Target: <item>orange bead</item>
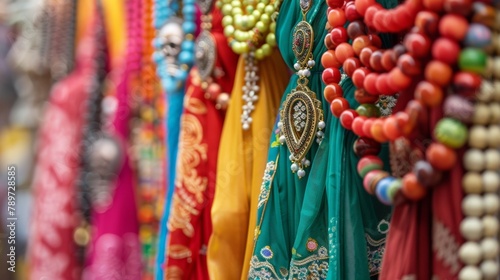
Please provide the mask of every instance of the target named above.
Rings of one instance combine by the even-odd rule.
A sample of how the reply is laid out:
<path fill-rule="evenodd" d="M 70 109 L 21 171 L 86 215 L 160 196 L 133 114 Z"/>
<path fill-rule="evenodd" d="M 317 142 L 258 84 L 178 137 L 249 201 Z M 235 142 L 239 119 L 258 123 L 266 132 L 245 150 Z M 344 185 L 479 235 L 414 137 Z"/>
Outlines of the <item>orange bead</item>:
<path fill-rule="evenodd" d="M 396 62 L 393 60 L 394 52 L 393 50 L 387 50 L 383 53 L 381 62 L 383 67 L 386 71 L 390 71 L 391 70 L 396 66 Z"/>
<path fill-rule="evenodd" d="M 355 54 L 359 56 L 361 52 L 364 48 L 372 45 L 372 44 L 368 36 L 367 35 L 363 35 L 356 38 L 352 41 L 352 48 Z"/>
<path fill-rule="evenodd" d="M 354 57 L 354 53 L 353 48 L 349 43 L 342 43 L 336 48 L 335 53 L 335 55 L 338 61 L 343 64 L 344 63 L 346 59 L 353 57 Z"/>
<path fill-rule="evenodd" d="M 330 107 L 332 114 L 338 118 L 339 118 L 342 112 L 350 108 L 348 101 L 345 98 L 341 97 L 337 97 L 339 98 L 335 98 L 331 103 Z"/>
<path fill-rule="evenodd" d="M 426 81 L 422 81 L 418 83 L 418 84 L 415 90 L 415 98 L 423 104 L 428 107 L 434 107 L 442 103 L 443 97 L 443 93 L 442 88 L 432 83 Z"/>
<path fill-rule="evenodd" d="M 369 67 L 370 67 L 370 60 L 373 53 L 379 49 L 374 46 L 371 46 L 371 45 L 362 49 L 358 55 L 361 62 L 364 66 Z"/>
<path fill-rule="evenodd" d="M 373 139 L 380 143 L 383 143 L 388 141 L 388 137 L 384 134 L 383 125 L 384 127 L 384 119 L 379 118 L 374 120 L 371 126 L 370 132 L 371 132 Z"/>
<path fill-rule="evenodd" d="M 415 201 L 422 199 L 426 194 L 427 191 L 426 188 L 419 183 L 415 174 L 411 173 L 408 173 L 403 177 L 402 182 L 402 186 L 401 190 L 404 196 L 409 199 Z"/>
<path fill-rule="evenodd" d="M 339 97 L 343 97 L 343 90 L 339 84 L 335 83 L 325 86 L 324 93 L 325 100 L 329 103 L 331 103 L 334 99 Z"/>
<path fill-rule="evenodd" d="M 453 73 L 453 69 L 447 64 L 437 60 L 433 60 L 426 65 L 425 72 L 425 76 L 426 80 L 439 86 L 443 87 L 447 86 L 450 82 L 452 78 Z"/>
<path fill-rule="evenodd" d="M 379 98 L 379 96 L 375 95 L 368 94 L 364 89 L 360 88 L 361 89 L 357 89 L 354 94 L 354 97 L 357 102 L 361 104 L 370 103 L 375 103 Z"/>
<path fill-rule="evenodd" d="M 391 141 L 393 141 L 402 136 L 402 128 L 399 126 L 398 121 L 395 116 L 389 116 L 389 117 L 385 119 L 383 128 L 385 136 Z"/>
<path fill-rule="evenodd" d="M 373 118 L 369 118 L 365 120 L 363 124 L 362 130 L 365 136 L 366 135 L 368 137 L 373 139 L 373 135 L 371 133 L 371 128 L 375 119 Z"/>
<path fill-rule="evenodd" d="M 357 136 L 362 137 L 366 136 L 363 131 L 364 122 L 365 122 L 367 118 L 364 116 L 358 116 L 353 120 L 352 127 L 351 125 L 352 130 Z"/>
<path fill-rule="evenodd" d="M 445 0 L 423 0 L 423 4 L 426 9 L 436 12 L 441 12 L 443 9 Z"/>
<path fill-rule="evenodd" d="M 351 58 L 346 59 L 343 64 L 343 69 L 348 76 L 351 78 L 355 70 L 361 67 L 361 63 L 358 58 L 353 57 L 349 57 Z"/>
<path fill-rule="evenodd" d="M 343 9 L 332 9 L 328 14 L 328 22 L 330 26 L 334 28 L 343 26 L 346 22 L 346 18 L 345 13 Z"/>
<path fill-rule="evenodd" d="M 433 143 L 426 149 L 426 158 L 429 163 L 435 168 L 440 170 L 445 171 L 450 169 L 457 164 L 457 157 L 456 152 L 452 149 L 442 144 L 438 143 Z"/>
<path fill-rule="evenodd" d="M 373 5 L 377 3 L 376 2 L 375 0 L 356 0 L 355 3 L 356 10 L 359 14 L 364 16 L 368 8 Z"/>
<path fill-rule="evenodd" d="M 389 84 L 393 89 L 397 89 L 397 91 L 400 91 L 406 89 L 411 85 L 412 79 L 404 74 L 403 73 L 399 68 L 395 68 L 389 72 Z"/>
<path fill-rule="evenodd" d="M 368 34 L 368 37 L 372 45 L 378 48 L 381 48 L 382 46 L 382 41 L 380 37 L 378 35 L 374 34 L 370 34 L 369 36 Z"/>
<path fill-rule="evenodd" d="M 334 50 L 329 50 L 325 52 L 324 52 L 321 58 L 321 63 L 324 68 L 339 68 L 343 65 L 337 60 Z"/>
<path fill-rule="evenodd" d="M 456 41 L 462 41 L 467 33 L 469 26 L 469 24 L 466 18 L 462 16 L 453 14 L 447 14 L 440 19 L 439 26 L 439 31 L 441 36 L 452 39 Z"/>
<path fill-rule="evenodd" d="M 369 71 L 366 67 L 362 67 L 357 69 L 353 72 L 352 78 L 351 76 L 353 84 L 358 88 L 362 88 L 363 86 L 364 80 L 367 74 L 368 75 L 370 73 L 370 69 Z"/>

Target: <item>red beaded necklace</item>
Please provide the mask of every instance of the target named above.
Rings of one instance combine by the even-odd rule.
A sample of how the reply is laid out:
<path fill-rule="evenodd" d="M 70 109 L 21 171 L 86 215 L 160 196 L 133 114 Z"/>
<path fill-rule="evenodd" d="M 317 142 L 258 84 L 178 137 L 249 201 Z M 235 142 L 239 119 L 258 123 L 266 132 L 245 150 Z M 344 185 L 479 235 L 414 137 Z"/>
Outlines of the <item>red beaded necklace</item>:
<path fill-rule="evenodd" d="M 324 67 L 323 80 L 326 85 L 324 92 L 325 98 L 330 102 L 332 114 L 339 118 L 342 126 L 360 137 L 355 145 L 355 150 L 361 158 L 357 169 L 364 180 L 364 187 L 370 193 L 375 193 L 383 203 L 392 204 L 399 189 L 406 198 L 417 200 L 425 195 L 428 187 L 436 185 L 440 181 L 442 172 L 451 169 L 457 162 L 456 149 L 462 148 L 467 139 L 467 124 L 472 118 L 474 111 L 469 100 L 479 88 L 481 83 L 481 74 L 486 70 L 486 55 L 473 41 L 488 45 L 488 42 L 468 39 L 484 29 L 473 28 L 468 22 L 473 1 L 456 1 L 452 0 L 434 1 L 409 0 L 392 10 L 386 10 L 374 0 L 337 1 L 329 0 L 328 22 L 332 31 L 324 38 L 328 51 L 323 54 L 321 61 Z M 382 161 L 377 156 L 380 150 L 379 143 L 394 141 L 401 137 L 410 138 L 427 114 L 427 110 L 443 105 L 445 116 L 437 124 L 433 132 L 433 141 L 425 150 L 425 159 L 414 164 L 413 171 L 405 175 L 402 180 L 392 177 L 382 169 Z M 382 95 L 393 95 L 400 92 L 414 95 L 403 111 L 383 118 L 375 104 Z M 340 65 L 356 87 L 355 98 L 360 104 L 355 110 L 350 108 L 339 83 L 341 78 Z M 401 43 L 388 50 L 381 50 L 381 40 L 378 34 L 383 32 L 398 33 L 410 29 Z M 342 27 L 348 22 L 347 28 Z"/>

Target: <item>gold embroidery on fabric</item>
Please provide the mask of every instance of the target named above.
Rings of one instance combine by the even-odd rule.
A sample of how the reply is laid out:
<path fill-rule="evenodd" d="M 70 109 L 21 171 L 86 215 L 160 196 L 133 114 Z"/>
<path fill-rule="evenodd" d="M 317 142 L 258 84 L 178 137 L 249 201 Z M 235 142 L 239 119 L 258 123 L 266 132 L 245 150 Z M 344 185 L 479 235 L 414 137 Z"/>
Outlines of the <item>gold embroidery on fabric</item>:
<path fill-rule="evenodd" d="M 168 280 L 173 280 L 182 279 L 183 273 L 182 269 L 181 268 L 176 266 L 171 266 L 173 267 L 168 267 L 165 271 L 165 279 Z"/>
<path fill-rule="evenodd" d="M 173 244 L 168 247 L 168 256 L 174 259 L 182 259 L 191 257 L 191 252 L 187 246 L 177 244 Z"/>
<path fill-rule="evenodd" d="M 182 119 L 181 136 L 179 150 L 179 155 L 176 179 L 176 190 L 173 197 L 172 208 L 172 214 L 169 220 L 168 225 L 169 230 L 173 231 L 178 229 L 183 231 L 186 236 L 191 237 L 194 235 L 194 229 L 191 223 L 191 216 L 200 214 L 195 206 L 204 203 L 204 195 L 208 182 L 208 178 L 202 177 L 198 174 L 197 168 L 199 164 L 207 159 L 207 145 L 202 143 L 203 135 L 203 131 L 200 122 L 196 116 L 189 114 L 185 114 Z"/>

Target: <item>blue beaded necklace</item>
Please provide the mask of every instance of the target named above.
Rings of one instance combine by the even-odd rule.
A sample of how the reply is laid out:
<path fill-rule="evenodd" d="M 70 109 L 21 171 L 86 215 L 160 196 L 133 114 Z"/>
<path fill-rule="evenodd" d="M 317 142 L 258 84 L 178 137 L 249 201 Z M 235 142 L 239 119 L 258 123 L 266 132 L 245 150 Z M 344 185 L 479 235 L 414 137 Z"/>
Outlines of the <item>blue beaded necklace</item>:
<path fill-rule="evenodd" d="M 194 63 L 194 50 L 195 46 L 194 41 L 197 27 L 195 22 L 196 14 L 195 0 L 186 0 L 182 1 L 182 30 L 184 34 L 184 39 L 181 44 L 176 63 L 178 67 L 174 70 L 169 67 L 166 54 L 164 50 L 165 39 L 160 37 L 162 28 L 171 21 L 179 20 L 175 15 L 179 13 L 180 7 L 179 2 L 175 0 L 170 1 L 160 0 L 155 0 L 154 25 L 157 32 L 157 36 L 153 42 L 156 51 L 153 55 L 153 59 L 157 65 L 157 72 L 163 86 L 167 93 L 180 90 L 183 87 L 189 72 Z"/>

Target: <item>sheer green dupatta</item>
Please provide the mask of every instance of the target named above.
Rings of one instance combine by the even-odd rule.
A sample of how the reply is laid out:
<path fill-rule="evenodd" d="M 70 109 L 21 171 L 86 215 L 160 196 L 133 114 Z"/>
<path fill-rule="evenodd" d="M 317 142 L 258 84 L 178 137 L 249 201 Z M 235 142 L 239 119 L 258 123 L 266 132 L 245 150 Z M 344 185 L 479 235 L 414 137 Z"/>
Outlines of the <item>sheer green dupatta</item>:
<path fill-rule="evenodd" d="M 321 101 L 327 128 L 325 132 L 325 137 L 319 146 L 315 141 L 307 156 L 312 165 L 306 169 L 306 176 L 301 179 L 289 169 L 291 164 L 289 158 L 290 154 L 286 145 L 280 145 L 277 136 L 279 128 L 275 125 L 275 131 L 272 135 L 268 163 L 265 172 L 258 204 L 257 224 L 256 231 L 257 235 L 248 279 L 327 279 L 328 269 L 328 210 L 326 192 L 326 175 L 328 168 L 328 151 L 330 147 L 328 133 L 331 116 L 328 103 L 323 99 L 323 90 L 324 86 L 321 79 L 322 68 L 320 62 L 321 56 L 326 50 L 323 41 L 327 31 L 325 30 L 327 5 L 324 0 L 313 0 L 312 6 L 307 15 L 307 19 L 314 29 L 315 36 L 313 54 L 316 64 L 312 70 L 308 85 L 310 89 L 316 93 L 316 97 Z M 295 59 L 292 48 L 293 29 L 302 18 L 298 0 L 284 0 L 277 20 L 276 33 L 277 41 L 282 55 L 289 68 L 293 69 Z M 297 74 L 291 78 L 281 104 L 297 85 Z"/>
<path fill-rule="evenodd" d="M 346 131 L 341 125 L 337 118 L 332 120 L 330 133 L 331 145 L 329 152 L 329 166 L 327 174 L 328 219 L 329 251 L 329 279 L 368 279 L 372 276 L 376 277 L 380 271 L 386 236 L 388 229 L 391 208 L 380 203 L 375 196 L 370 195 L 364 190 L 361 177 L 357 173 L 357 166 L 358 158 L 353 151 L 353 145 L 357 137 L 350 131 Z M 352 107 L 357 104 L 353 97 L 355 88 L 349 78 L 342 81 L 342 87 L 345 95 Z M 380 155 L 388 166 L 388 150 L 385 145 Z M 389 170 L 387 165 L 385 170 Z"/>

